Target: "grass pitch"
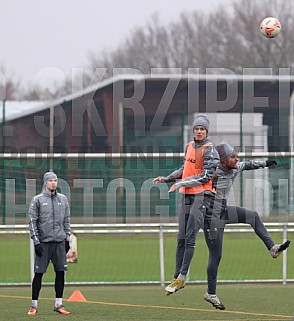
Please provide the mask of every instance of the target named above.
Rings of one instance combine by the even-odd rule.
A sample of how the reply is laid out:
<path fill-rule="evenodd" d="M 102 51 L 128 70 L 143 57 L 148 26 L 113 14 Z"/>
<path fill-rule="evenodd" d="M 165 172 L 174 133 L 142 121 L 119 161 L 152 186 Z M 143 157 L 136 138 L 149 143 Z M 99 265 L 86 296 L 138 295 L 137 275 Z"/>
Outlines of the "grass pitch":
<path fill-rule="evenodd" d="M 233 320 L 238 321 L 244 320 L 273 321 L 291 320 L 294 309 L 294 284 L 283 285 L 279 284 L 249 284 L 219 285 L 218 294 L 227 309 L 223 311 L 216 310 L 208 303 L 203 300 L 203 295 L 207 288 L 203 285 L 191 285 L 187 284 L 186 288 L 170 296 L 165 296 L 163 287 L 159 286 L 98 286 L 78 287 L 66 286 L 64 296 L 64 305 L 73 313 L 68 316 L 62 316 L 53 312 L 54 296 L 54 291 L 52 286 L 43 287 L 40 294 L 38 320 L 56 320 L 62 318 L 66 318 L 72 321 L 88 321 L 92 320 L 111 321 L 160 321 L 171 320 L 202 321 L 206 320 L 215 321 Z M 0 297 L 1 319 L 6 321 L 15 320 L 27 320 L 32 317 L 26 315 L 31 303 L 31 291 L 29 287 L 0 287 Z M 88 302 L 66 302 L 74 290 L 80 290 Z"/>
<path fill-rule="evenodd" d="M 78 235 L 78 263 L 70 264 L 66 278 L 68 282 L 134 282 L 138 281 L 155 282 L 160 282 L 159 247 L 158 235 Z M 277 280 L 282 278 L 282 255 L 276 260 L 272 259 L 264 245 L 256 235 L 252 233 L 225 234 L 223 250 L 223 256 L 220 266 L 218 276 L 218 280 L 259 280 L 266 279 Z M 30 283 L 29 240 L 28 235 L 11 235 L 7 236 L 0 236 L 0 283 L 4 284 L 15 283 Z M 206 281 L 206 269 L 208 258 L 208 251 L 202 233 L 197 237 L 196 251 L 190 269 L 190 280 L 197 281 Z M 175 262 L 176 234 L 168 234 L 164 236 L 165 280 L 170 280 L 173 275 Z M 294 279 L 294 246 L 292 243 L 287 251 L 287 279 Z M 44 277 L 44 282 L 51 282 L 54 278 L 54 271 L 50 265 Z M 280 243 L 283 236 L 279 233 L 271 233 L 274 240 Z M 289 232 L 289 239 L 294 240 L 294 234 Z"/>

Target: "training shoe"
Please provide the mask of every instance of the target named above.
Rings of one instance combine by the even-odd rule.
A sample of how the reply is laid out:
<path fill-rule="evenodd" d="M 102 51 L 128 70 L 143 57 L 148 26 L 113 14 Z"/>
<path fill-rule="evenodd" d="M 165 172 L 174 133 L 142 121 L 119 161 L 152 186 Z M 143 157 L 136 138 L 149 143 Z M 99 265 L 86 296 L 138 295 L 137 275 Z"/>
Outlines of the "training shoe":
<path fill-rule="evenodd" d="M 288 248 L 291 242 L 291 241 L 288 240 L 282 244 L 276 244 L 270 249 L 270 253 L 273 258 L 277 258 L 282 252 Z"/>
<path fill-rule="evenodd" d="M 31 316 L 35 316 L 37 313 L 38 312 L 36 307 L 31 307 L 27 314 Z"/>
<path fill-rule="evenodd" d="M 55 312 L 65 315 L 68 315 L 72 312 L 67 311 L 63 305 L 59 305 L 61 306 L 55 306 L 54 309 Z"/>
<path fill-rule="evenodd" d="M 206 293 L 204 296 L 204 300 L 205 300 L 213 305 L 216 309 L 225 310 L 225 307 L 220 301 L 216 294 L 212 295 L 213 294 Z"/>
<path fill-rule="evenodd" d="M 184 288 L 185 286 L 185 281 L 180 279 L 181 278 L 174 278 L 170 284 L 165 288 L 166 294 L 169 295 L 174 293 L 179 290 Z"/>

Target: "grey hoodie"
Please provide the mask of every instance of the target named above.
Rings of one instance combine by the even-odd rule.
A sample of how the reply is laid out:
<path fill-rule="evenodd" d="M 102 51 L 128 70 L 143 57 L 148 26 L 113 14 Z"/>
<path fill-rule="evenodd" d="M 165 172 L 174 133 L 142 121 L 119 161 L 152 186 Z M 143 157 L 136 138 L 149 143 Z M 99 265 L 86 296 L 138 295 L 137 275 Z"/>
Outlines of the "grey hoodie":
<path fill-rule="evenodd" d="M 52 195 L 43 190 L 40 194 L 36 195 L 31 201 L 29 209 L 29 225 L 30 235 L 35 245 L 44 242 L 60 242 L 64 240 L 69 240 L 70 232 L 70 210 L 68 201 L 66 196 L 57 192 Z"/>
<path fill-rule="evenodd" d="M 216 198 L 223 201 L 223 203 L 225 206 L 228 198 L 230 190 L 236 177 L 240 173 L 245 170 L 252 170 L 266 167 L 266 161 L 249 160 L 242 162 L 238 162 L 238 169 L 230 169 L 221 164 L 217 168 L 213 178 L 213 186 L 216 190 Z"/>

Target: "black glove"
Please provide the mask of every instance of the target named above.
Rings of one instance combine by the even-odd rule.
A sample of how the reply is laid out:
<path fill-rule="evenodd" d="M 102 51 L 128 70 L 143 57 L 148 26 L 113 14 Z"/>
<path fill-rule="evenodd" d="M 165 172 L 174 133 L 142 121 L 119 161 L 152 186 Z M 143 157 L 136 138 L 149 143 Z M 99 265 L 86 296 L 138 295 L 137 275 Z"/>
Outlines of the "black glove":
<path fill-rule="evenodd" d="M 70 249 L 70 245 L 69 241 L 65 241 L 65 247 L 66 255 Z"/>
<path fill-rule="evenodd" d="M 273 160 L 267 160 L 266 163 L 266 167 L 275 167 L 277 164 L 277 162 Z"/>
<path fill-rule="evenodd" d="M 40 257 L 42 256 L 43 250 L 42 245 L 40 244 L 36 244 L 35 247 L 35 254 Z"/>

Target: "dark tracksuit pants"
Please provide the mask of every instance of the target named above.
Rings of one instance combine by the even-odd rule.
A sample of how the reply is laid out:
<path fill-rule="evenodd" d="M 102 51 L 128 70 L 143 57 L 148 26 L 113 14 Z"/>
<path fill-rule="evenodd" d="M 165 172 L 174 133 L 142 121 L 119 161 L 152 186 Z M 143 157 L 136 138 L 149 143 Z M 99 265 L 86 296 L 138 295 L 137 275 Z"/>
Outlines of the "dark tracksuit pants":
<path fill-rule="evenodd" d="M 180 203 L 179 213 L 178 217 L 179 229 L 177 241 L 176 260 L 176 266 L 174 276 L 174 278 L 177 278 L 179 274 L 187 275 L 191 261 L 193 257 L 195 249 L 196 236 L 200 228 L 200 222 L 205 212 L 206 207 L 203 205 L 204 196 L 203 192 L 198 194 L 183 194 Z"/>
<path fill-rule="evenodd" d="M 210 294 L 216 294 L 216 289 L 217 277 L 218 269 L 222 255 L 222 248 L 224 228 L 226 224 L 241 223 L 250 224 L 258 236 L 264 243 L 268 250 L 275 244 L 266 229 L 257 212 L 244 208 L 236 206 L 226 206 L 223 210 L 219 221 L 214 220 L 213 221 L 209 215 L 204 217 L 204 230 L 205 238 L 209 251 L 209 259 L 207 269 L 207 275 L 208 287 L 207 292 Z"/>

